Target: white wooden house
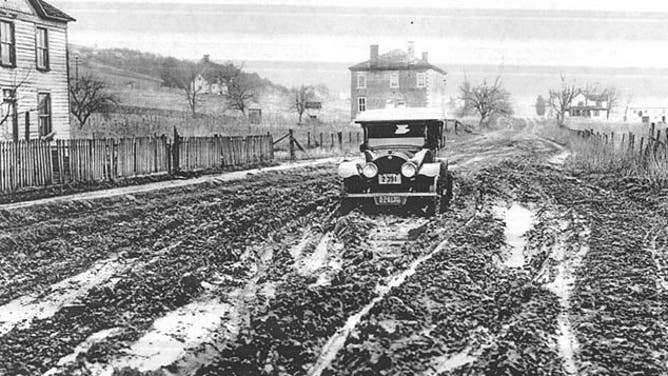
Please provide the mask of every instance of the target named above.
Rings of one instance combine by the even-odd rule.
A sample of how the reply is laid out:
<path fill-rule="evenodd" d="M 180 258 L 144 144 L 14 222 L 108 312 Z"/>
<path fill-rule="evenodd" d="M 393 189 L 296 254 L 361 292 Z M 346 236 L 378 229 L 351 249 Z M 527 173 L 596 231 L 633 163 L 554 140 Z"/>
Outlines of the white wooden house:
<path fill-rule="evenodd" d="M 12 140 L 35 139 L 40 137 L 65 139 L 70 137 L 69 108 L 69 92 L 67 36 L 68 22 L 75 21 L 72 17 L 42 0 L 1 0 L 0 5 L 0 87 L 2 94 L 0 140 Z"/>
<path fill-rule="evenodd" d="M 606 94 L 594 95 L 592 94 L 580 93 L 573 99 L 571 107 L 566 112 L 566 117 L 575 118 L 581 118 L 599 120 L 606 120 L 608 117 L 608 98 Z"/>

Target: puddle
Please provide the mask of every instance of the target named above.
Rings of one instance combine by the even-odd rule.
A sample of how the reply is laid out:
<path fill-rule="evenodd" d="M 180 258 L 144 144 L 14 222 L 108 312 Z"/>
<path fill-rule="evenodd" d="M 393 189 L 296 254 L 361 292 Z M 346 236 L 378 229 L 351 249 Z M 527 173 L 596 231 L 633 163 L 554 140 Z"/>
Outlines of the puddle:
<path fill-rule="evenodd" d="M 113 368 L 120 369 L 124 367 L 131 367 L 143 372 L 157 370 L 164 366 L 169 365 L 180 359 L 186 354 L 186 350 L 201 344 L 216 329 L 220 326 L 222 320 L 232 308 L 229 304 L 213 301 L 191 303 L 178 309 L 155 321 L 151 329 L 128 349 L 125 356 L 114 359 L 109 366 L 99 368 L 102 372 L 93 375 L 105 375 L 108 370 Z"/>
<path fill-rule="evenodd" d="M 548 161 L 549 164 L 558 165 L 564 165 L 566 160 L 571 154 L 569 151 L 562 151 L 562 152 L 551 157 Z"/>
<path fill-rule="evenodd" d="M 428 376 L 434 376 L 439 375 L 450 372 L 458 368 L 468 364 L 472 363 L 478 359 L 471 355 L 471 348 L 468 348 L 456 354 L 448 354 L 435 358 L 432 362 L 432 366 L 433 372 L 426 372 L 425 375 Z"/>
<path fill-rule="evenodd" d="M 512 268 L 522 268 L 525 262 L 524 250 L 527 243 L 526 234 L 533 226 L 535 222 L 535 216 L 530 210 L 517 203 L 513 203 L 508 207 L 496 206 L 493 211 L 505 221 L 505 228 L 504 232 L 506 240 L 506 244 L 510 247 L 510 253 L 505 262 L 506 266 Z"/>
<path fill-rule="evenodd" d="M 0 335 L 3 335 L 17 327 L 22 328 L 29 327 L 33 320 L 51 317 L 63 307 L 73 303 L 79 298 L 89 292 L 92 288 L 110 280 L 115 274 L 121 270 L 123 265 L 116 259 L 110 259 L 97 263 L 84 272 L 57 283 L 49 287 L 47 295 L 41 298 L 37 298 L 33 296 L 26 296 L 20 297 L 0 307 Z"/>
<path fill-rule="evenodd" d="M 113 328 L 109 329 L 106 329 L 93 334 L 84 341 L 77 346 L 72 353 L 62 358 L 58 361 L 57 366 L 44 373 L 43 376 L 49 376 L 54 375 L 62 371 L 60 368 L 67 365 L 71 364 L 75 362 L 78 355 L 87 351 L 95 344 L 107 338 L 120 332 L 122 328 Z"/>
<path fill-rule="evenodd" d="M 544 287 L 558 296 L 561 309 L 561 311 L 557 318 L 557 322 L 559 327 L 559 333 L 556 339 L 559 351 L 563 360 L 564 371 L 569 375 L 576 375 L 578 370 L 575 360 L 575 354 L 579 346 L 578 342 L 572 330 L 572 325 L 568 313 L 570 309 L 570 297 L 575 279 L 574 274 L 575 270 L 580 266 L 584 257 L 590 248 L 585 244 L 580 244 L 578 248 L 571 253 L 566 244 L 562 241 L 558 241 L 555 245 L 551 256 L 550 257 L 558 263 L 555 279 Z M 579 234 L 581 239 L 588 239 L 589 234 L 589 230 L 585 230 Z"/>
<path fill-rule="evenodd" d="M 317 271 L 319 269 L 324 266 L 327 259 L 329 242 L 331 238 L 331 234 L 327 232 L 321 239 L 317 245 L 313 253 L 300 261 L 300 265 L 298 267 L 298 273 L 303 276 L 310 275 Z"/>
<path fill-rule="evenodd" d="M 289 252 L 292 257 L 294 260 L 298 260 L 301 256 L 304 250 L 308 244 L 310 240 L 311 234 L 307 232 L 302 237 L 298 244 L 297 244 L 292 247 L 290 247 Z"/>

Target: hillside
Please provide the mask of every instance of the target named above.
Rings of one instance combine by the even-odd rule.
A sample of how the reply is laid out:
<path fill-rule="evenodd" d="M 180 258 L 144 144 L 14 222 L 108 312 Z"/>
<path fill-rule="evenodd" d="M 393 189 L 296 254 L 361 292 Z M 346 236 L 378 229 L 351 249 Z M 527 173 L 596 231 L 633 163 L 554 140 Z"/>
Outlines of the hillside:
<path fill-rule="evenodd" d="M 183 111 L 188 112 L 183 90 L 169 86 L 170 80 L 166 76 L 166 63 L 173 58 L 130 49 L 98 49 L 75 45 L 70 45 L 70 62 L 71 76 L 91 74 L 107 82 L 112 90 L 119 98 L 122 104 L 146 108 Z M 277 83 L 258 73 L 241 61 L 234 61 L 234 65 L 243 68 L 243 78 L 258 88 L 257 103 L 262 108 L 264 117 L 274 122 L 282 121 L 286 119 L 292 122 L 293 115 L 290 109 L 290 96 L 288 86 L 297 86 L 297 81 Z M 347 121 L 348 111 L 348 100 L 342 100 L 333 93 L 321 99 L 329 104 L 317 117 L 325 121 Z M 200 113 L 219 114 L 226 112 L 226 107 L 223 99 L 220 95 L 206 94 L 201 96 Z M 220 68 L 229 63 L 210 62 L 212 66 Z M 327 87 L 319 84 L 319 92 L 328 93 Z"/>

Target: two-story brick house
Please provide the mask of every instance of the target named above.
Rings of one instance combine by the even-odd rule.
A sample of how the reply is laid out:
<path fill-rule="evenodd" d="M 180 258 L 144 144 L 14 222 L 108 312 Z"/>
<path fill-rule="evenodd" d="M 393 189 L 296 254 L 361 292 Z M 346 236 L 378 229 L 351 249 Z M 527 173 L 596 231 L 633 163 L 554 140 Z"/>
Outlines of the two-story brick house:
<path fill-rule="evenodd" d="M 67 49 L 68 38 L 67 33 L 68 22 L 75 21 L 72 17 L 42 0 L 1 0 L 0 5 L 0 88 L 3 100 L 0 109 L 0 140 L 8 140 L 35 139 L 40 137 L 53 138 L 70 138 L 69 107 L 69 87 Z"/>
<path fill-rule="evenodd" d="M 409 42 L 408 51 L 396 49 L 379 56 L 379 45 L 370 45 L 370 59 L 350 67 L 351 75 L 351 118 L 354 119 L 359 113 L 369 109 L 377 109 L 391 107 L 420 107 L 445 108 L 445 83 L 446 71 L 428 62 L 428 53 L 423 51 L 421 59 L 416 57 L 413 42 Z"/>

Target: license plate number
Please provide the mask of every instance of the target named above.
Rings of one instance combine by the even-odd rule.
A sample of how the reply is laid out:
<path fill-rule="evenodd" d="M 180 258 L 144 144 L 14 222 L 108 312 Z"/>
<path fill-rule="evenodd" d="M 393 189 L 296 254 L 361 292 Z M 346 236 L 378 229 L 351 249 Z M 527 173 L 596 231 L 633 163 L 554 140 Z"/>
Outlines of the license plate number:
<path fill-rule="evenodd" d="M 398 174 L 383 174 L 379 175 L 379 184 L 385 185 L 392 184 L 401 184 L 401 176 Z"/>
<path fill-rule="evenodd" d="M 402 205 L 403 201 L 402 197 L 396 196 L 378 196 L 380 197 L 375 197 L 375 201 L 376 205 Z"/>

